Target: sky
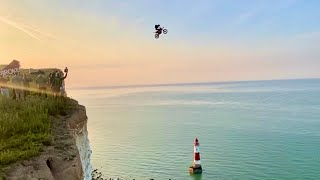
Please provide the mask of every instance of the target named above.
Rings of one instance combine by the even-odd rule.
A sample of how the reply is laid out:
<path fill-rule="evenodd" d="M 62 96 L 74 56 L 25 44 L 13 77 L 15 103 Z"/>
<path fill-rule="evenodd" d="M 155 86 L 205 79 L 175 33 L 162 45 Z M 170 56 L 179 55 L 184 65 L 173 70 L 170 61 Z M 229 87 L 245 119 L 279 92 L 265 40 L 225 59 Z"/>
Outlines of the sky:
<path fill-rule="evenodd" d="M 272 79 L 320 78 L 320 53 L 319 49 L 320 37 L 320 1 L 316 0 L 186 0 L 162 0 L 158 1 L 150 0 L 67 0 L 0 0 L 0 64 L 10 63 L 14 59 L 19 60 L 23 68 L 41 68 L 46 67 L 69 68 L 69 75 L 66 80 L 69 87 L 111 86 L 123 85 L 203 82 Z M 169 30 L 167 35 L 160 35 L 159 39 L 154 38 L 154 24 L 159 24 Z"/>

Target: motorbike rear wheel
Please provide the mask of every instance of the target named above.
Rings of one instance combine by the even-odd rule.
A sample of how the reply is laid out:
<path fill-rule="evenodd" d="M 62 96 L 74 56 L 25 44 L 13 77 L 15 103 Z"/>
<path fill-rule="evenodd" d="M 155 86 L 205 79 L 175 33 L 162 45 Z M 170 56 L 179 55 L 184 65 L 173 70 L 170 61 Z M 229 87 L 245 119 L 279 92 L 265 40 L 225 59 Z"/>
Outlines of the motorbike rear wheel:
<path fill-rule="evenodd" d="M 156 33 L 155 36 L 156 40 L 157 39 L 159 38 L 159 34 Z"/>

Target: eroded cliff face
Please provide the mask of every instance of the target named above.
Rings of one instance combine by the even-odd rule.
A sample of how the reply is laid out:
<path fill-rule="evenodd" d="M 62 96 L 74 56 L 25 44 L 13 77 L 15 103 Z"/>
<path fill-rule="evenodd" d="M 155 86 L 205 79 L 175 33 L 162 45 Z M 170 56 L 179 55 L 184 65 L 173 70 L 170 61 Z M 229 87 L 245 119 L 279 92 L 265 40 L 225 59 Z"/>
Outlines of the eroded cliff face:
<path fill-rule="evenodd" d="M 92 180 L 91 171 L 92 169 L 90 160 L 91 152 L 89 144 L 87 128 L 87 119 L 85 107 L 78 104 L 75 110 L 72 114 L 66 116 L 52 117 L 54 138 L 52 145 L 53 146 L 45 147 L 40 155 L 30 160 L 17 163 L 9 168 L 6 178 L 14 180 L 16 179 L 27 180 L 32 179 L 65 180 Z"/>
<path fill-rule="evenodd" d="M 68 119 L 68 123 L 69 129 L 73 130 L 72 131 L 72 134 L 75 140 L 78 150 L 80 157 L 82 167 L 83 175 L 85 180 L 91 180 L 92 178 L 92 168 L 90 159 L 92 151 L 91 150 L 89 143 L 87 127 L 87 119 L 83 121 L 83 117 L 87 117 L 86 113 L 85 108 L 84 106 L 79 106 L 79 110 L 78 113 L 74 114 L 74 116 Z"/>

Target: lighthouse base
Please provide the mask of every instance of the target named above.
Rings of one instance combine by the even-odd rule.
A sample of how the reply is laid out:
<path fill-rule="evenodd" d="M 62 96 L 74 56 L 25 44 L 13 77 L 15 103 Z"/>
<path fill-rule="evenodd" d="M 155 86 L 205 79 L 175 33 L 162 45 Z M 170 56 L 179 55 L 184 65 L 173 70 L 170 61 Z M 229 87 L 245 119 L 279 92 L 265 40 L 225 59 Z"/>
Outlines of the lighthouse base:
<path fill-rule="evenodd" d="M 201 174 L 202 172 L 202 167 L 201 166 L 197 167 L 191 166 L 189 168 L 189 172 L 192 174 Z"/>

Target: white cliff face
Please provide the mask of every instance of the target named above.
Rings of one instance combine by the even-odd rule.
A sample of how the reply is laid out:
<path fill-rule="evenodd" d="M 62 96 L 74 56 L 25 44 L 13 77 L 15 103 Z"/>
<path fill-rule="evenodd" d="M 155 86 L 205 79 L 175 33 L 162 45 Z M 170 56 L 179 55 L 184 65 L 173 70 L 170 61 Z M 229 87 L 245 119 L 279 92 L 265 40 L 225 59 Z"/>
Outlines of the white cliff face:
<path fill-rule="evenodd" d="M 75 111 L 70 116 L 60 117 L 52 117 L 53 127 L 54 134 L 56 138 L 53 146 L 44 147 L 44 152 L 37 157 L 29 160 L 23 161 L 23 163 L 19 163 L 7 171 L 7 175 L 8 179 L 24 179 L 29 180 L 38 179 L 61 180 L 59 179 L 78 180 L 92 180 L 92 168 L 90 158 L 92 152 L 89 143 L 87 128 L 87 119 L 85 107 L 80 105 L 75 105 Z M 65 151 L 64 152 L 58 151 L 55 149 L 63 147 Z"/>
<path fill-rule="evenodd" d="M 76 144 L 76 145 L 78 149 L 80 156 L 82 167 L 84 180 L 91 180 L 92 178 L 92 173 L 91 175 L 92 169 L 92 167 L 90 159 L 91 157 L 92 152 L 89 143 L 88 134 L 86 125 L 85 125 L 80 129 L 79 128 L 75 134 Z"/>
<path fill-rule="evenodd" d="M 72 130 L 73 137 L 75 141 L 76 146 L 77 146 L 80 158 L 82 170 L 82 175 L 84 180 L 92 180 L 92 167 L 91 162 L 90 160 L 92 151 L 91 150 L 89 143 L 87 127 L 87 119 L 86 110 L 84 106 L 79 105 L 77 112 L 72 115 L 68 120 L 69 129 Z"/>

